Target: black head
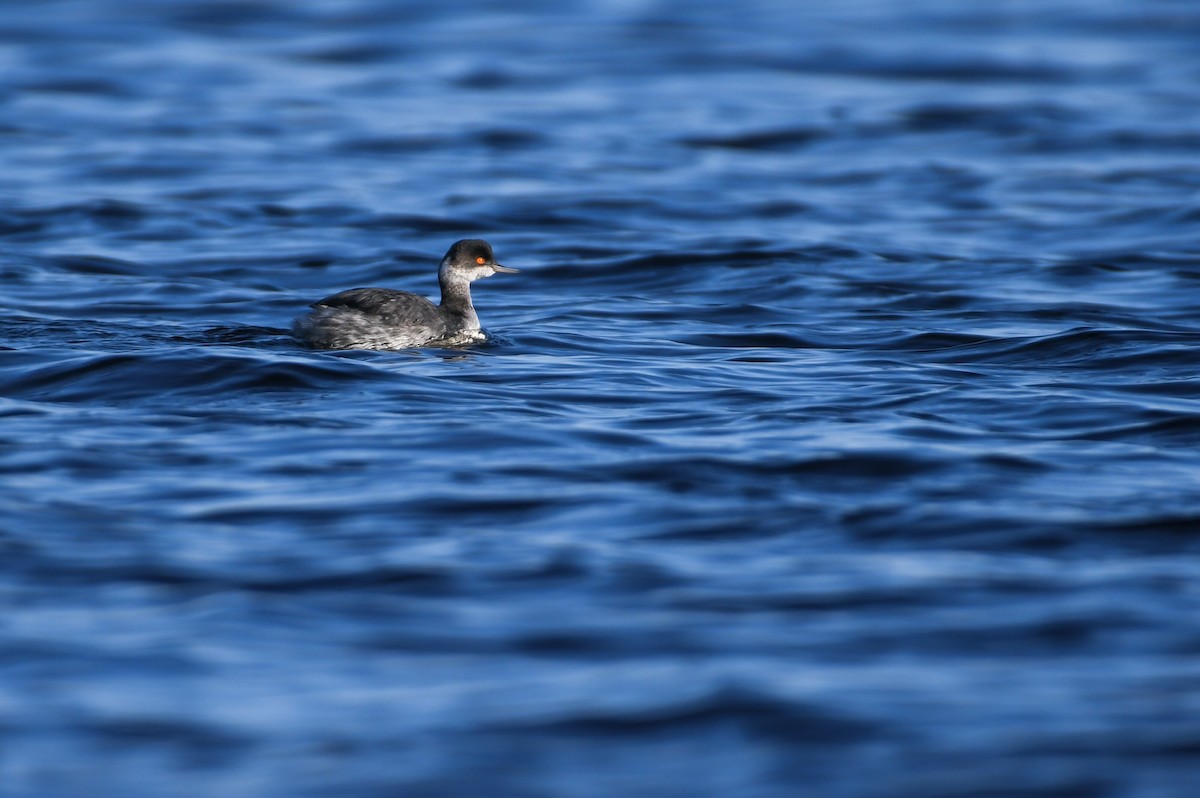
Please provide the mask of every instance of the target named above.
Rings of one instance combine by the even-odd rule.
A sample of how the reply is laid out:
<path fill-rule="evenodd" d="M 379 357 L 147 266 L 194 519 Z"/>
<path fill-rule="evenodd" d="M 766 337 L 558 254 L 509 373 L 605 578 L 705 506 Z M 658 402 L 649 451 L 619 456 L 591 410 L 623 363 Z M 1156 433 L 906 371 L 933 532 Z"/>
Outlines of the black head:
<path fill-rule="evenodd" d="M 466 275 L 471 280 L 479 279 L 498 272 L 513 273 L 518 269 L 502 266 L 496 262 L 492 248 L 487 242 L 479 239 L 465 239 L 454 243 L 443 258 L 442 269 L 451 269 Z"/>

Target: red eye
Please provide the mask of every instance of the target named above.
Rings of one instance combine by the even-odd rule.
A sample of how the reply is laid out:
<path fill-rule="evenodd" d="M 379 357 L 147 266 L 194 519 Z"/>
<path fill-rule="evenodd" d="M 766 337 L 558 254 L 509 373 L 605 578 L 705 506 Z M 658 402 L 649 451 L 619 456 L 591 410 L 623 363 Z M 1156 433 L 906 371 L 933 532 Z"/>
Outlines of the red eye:
<path fill-rule="evenodd" d="M 483 257 L 477 257 L 476 259 L 476 263 L 481 265 L 485 263 L 486 261 L 487 260 Z"/>

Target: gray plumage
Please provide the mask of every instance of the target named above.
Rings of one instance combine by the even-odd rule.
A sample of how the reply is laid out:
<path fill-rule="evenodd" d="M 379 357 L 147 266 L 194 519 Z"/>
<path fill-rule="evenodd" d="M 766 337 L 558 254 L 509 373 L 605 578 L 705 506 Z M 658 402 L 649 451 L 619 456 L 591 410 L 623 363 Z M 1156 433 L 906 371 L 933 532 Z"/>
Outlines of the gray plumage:
<path fill-rule="evenodd" d="M 498 272 L 510 273 L 518 270 L 496 264 L 491 246 L 483 240 L 470 239 L 457 242 L 450 248 L 439 267 L 440 305 L 435 305 L 427 299 L 412 293 L 384 288 L 355 288 L 338 293 L 313 304 L 312 311 L 296 319 L 293 325 L 293 334 L 310 347 L 318 349 L 369 349 L 392 350 L 424 346 L 461 346 L 486 339 L 471 301 L 470 283 Z"/>

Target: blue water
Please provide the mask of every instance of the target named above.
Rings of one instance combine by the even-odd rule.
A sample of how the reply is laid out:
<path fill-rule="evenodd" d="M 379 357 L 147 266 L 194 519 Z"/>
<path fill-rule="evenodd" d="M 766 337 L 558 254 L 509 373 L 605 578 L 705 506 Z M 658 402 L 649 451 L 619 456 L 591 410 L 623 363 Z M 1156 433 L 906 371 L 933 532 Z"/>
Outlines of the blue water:
<path fill-rule="evenodd" d="M 0 5 L 0 793 L 5 798 L 241 796 L 696 796 L 1192 798 L 1200 779 L 1200 5 L 1165 0 L 612 2 L 313 0 L 44 0 Z M 490 342 L 465 350 L 313 353 L 285 332 L 307 304 L 344 288 L 377 284 L 435 295 L 437 259 L 461 237 L 486 237 L 517 274 L 482 281 L 473 294 Z"/>

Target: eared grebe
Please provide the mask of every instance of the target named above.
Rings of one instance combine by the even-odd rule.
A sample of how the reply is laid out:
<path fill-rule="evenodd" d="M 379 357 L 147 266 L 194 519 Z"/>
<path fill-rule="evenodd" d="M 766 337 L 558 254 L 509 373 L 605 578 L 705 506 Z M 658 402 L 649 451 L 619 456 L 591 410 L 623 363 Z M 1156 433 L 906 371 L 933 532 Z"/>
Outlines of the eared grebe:
<path fill-rule="evenodd" d="M 338 293 L 313 304 L 312 311 L 296 319 L 293 325 L 293 334 L 309 346 L 318 349 L 362 349 L 393 350 L 424 346 L 454 347 L 485 340 L 470 294 L 470 283 L 498 272 L 514 273 L 519 270 L 497 264 L 491 246 L 484 240 L 468 239 L 454 243 L 441 262 L 438 274 L 441 293 L 441 305 L 435 305 L 425 298 L 408 292 L 381 288 L 355 288 Z"/>

